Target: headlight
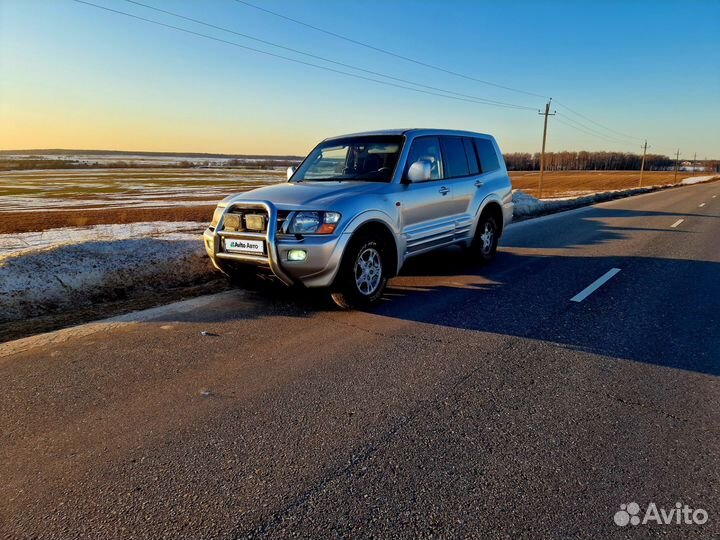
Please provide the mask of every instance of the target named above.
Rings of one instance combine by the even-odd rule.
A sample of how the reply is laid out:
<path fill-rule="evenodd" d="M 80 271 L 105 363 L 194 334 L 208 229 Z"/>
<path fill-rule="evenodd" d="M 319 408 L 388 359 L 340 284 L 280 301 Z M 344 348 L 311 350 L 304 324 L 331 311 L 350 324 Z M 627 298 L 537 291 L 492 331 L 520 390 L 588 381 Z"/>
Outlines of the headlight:
<path fill-rule="evenodd" d="M 288 228 L 288 232 L 292 234 L 330 234 L 334 232 L 340 220 L 341 214 L 333 212 L 301 211 L 295 214 Z"/>
<path fill-rule="evenodd" d="M 225 209 L 224 205 L 223 207 L 217 207 L 214 212 L 210 226 L 214 228 L 216 227 Z"/>

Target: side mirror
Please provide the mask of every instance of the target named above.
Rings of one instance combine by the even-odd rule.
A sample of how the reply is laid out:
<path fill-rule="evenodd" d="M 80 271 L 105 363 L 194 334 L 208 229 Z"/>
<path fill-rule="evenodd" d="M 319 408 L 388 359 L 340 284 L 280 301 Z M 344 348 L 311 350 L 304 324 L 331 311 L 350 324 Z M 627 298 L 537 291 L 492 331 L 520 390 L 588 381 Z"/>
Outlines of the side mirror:
<path fill-rule="evenodd" d="M 286 172 L 288 181 L 290 179 L 296 170 L 298 168 L 295 166 L 292 166 L 288 167 Z"/>
<path fill-rule="evenodd" d="M 423 182 L 431 179 L 432 173 L 432 167 L 430 161 L 423 159 L 413 162 L 408 171 L 408 180 L 411 182 Z"/>

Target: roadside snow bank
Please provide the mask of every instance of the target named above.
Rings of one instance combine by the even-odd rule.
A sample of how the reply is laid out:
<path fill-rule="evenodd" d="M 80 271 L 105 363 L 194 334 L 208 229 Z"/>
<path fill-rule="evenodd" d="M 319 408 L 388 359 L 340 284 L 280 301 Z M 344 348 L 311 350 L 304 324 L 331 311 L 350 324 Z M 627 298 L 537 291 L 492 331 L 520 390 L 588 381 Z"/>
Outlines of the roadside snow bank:
<path fill-rule="evenodd" d="M 580 207 L 629 196 L 655 191 L 673 186 L 673 184 L 601 192 L 583 196 L 551 199 L 538 199 L 518 190 L 513 190 L 514 218 L 523 219 Z M 681 180 L 680 184 L 688 185 L 704 182 L 719 178 L 718 175 L 710 176 L 692 177 Z"/>
<path fill-rule="evenodd" d="M 719 177 L 718 175 L 714 175 L 710 176 L 703 176 L 691 177 L 683 179 L 680 183 L 684 185 L 689 185 L 709 181 Z"/>
<path fill-rule="evenodd" d="M 50 229 L 45 231 L 7 234 L 0 234 L 0 260 L 8 255 L 17 255 L 47 248 L 56 248 L 62 245 L 79 243 L 91 241 L 112 241 L 150 237 L 161 237 L 168 240 L 177 239 L 186 239 L 193 235 L 197 238 L 202 232 L 205 225 L 197 222 L 171 222 L 158 221 L 154 222 L 143 222 L 124 224 L 109 224 L 80 227 L 69 227 Z"/>
<path fill-rule="evenodd" d="M 659 189 L 659 187 L 646 187 L 597 193 L 590 195 L 575 197 L 552 199 L 538 199 L 518 190 L 513 190 L 513 199 L 514 207 L 513 214 L 515 218 L 520 219 L 576 208 L 631 195 L 646 193 Z"/>
<path fill-rule="evenodd" d="M 155 291 L 199 282 L 211 274 L 211 264 L 204 251 L 198 223 L 192 223 L 193 234 L 188 224 L 162 223 L 147 223 L 128 225 L 99 226 L 73 229 L 58 229 L 33 245 L 10 246 L 6 238 L 1 238 L 3 250 L 0 254 L 0 322 L 70 310 L 74 307 L 133 296 L 146 291 Z M 48 240 L 57 235 L 55 244 Z M 18 238 L 26 235 L 13 235 Z M 115 237 L 109 236 L 111 230 Z"/>

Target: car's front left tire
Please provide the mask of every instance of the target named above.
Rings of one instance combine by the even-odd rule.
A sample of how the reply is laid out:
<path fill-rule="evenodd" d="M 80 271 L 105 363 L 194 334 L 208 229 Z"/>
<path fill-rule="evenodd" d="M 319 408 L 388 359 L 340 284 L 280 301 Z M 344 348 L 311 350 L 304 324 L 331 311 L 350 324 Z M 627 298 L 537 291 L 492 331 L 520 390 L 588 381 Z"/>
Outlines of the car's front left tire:
<path fill-rule="evenodd" d="M 387 285 L 389 264 L 387 247 L 383 241 L 370 235 L 363 234 L 352 239 L 346 250 L 337 276 L 331 291 L 331 297 L 338 306 L 345 309 L 367 308 L 379 301 Z"/>

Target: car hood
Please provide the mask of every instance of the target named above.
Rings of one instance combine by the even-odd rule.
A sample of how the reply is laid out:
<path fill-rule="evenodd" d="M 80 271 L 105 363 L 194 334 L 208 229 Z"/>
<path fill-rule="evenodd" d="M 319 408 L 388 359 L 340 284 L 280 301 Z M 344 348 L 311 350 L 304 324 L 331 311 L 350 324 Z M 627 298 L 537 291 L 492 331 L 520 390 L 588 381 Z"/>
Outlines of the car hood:
<path fill-rule="evenodd" d="M 256 189 L 226 198 L 223 202 L 230 203 L 244 200 L 257 201 L 271 201 L 277 208 L 291 210 L 299 209 L 314 210 L 330 210 L 333 204 L 341 199 L 378 192 L 388 185 L 384 183 L 343 181 L 339 182 L 324 181 L 320 182 L 305 181 L 301 182 L 288 182 Z"/>

